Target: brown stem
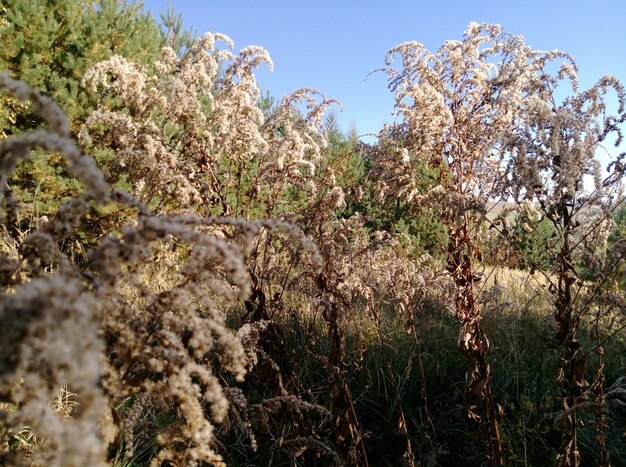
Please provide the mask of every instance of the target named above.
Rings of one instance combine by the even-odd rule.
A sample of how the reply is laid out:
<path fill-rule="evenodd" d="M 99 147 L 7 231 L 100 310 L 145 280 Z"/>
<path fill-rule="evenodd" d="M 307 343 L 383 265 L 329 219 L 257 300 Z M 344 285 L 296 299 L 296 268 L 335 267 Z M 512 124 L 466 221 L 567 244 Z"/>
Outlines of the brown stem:
<path fill-rule="evenodd" d="M 323 311 L 323 317 L 327 323 L 328 335 L 331 344 L 331 348 L 328 360 L 328 365 L 334 377 L 332 390 L 333 400 L 333 409 L 338 442 L 342 447 L 345 460 L 351 465 L 361 465 L 365 467 L 369 465 L 362 432 L 345 372 L 345 346 L 344 335 L 339 323 L 339 314 L 337 305 L 332 303 Z M 333 294 L 332 290 L 330 290 L 323 274 L 318 277 L 318 284 L 321 290 Z M 358 451 L 353 451 L 353 446 L 357 447 Z"/>
<path fill-rule="evenodd" d="M 488 456 L 490 465 L 499 466 L 503 465 L 503 451 L 499 432 L 498 417 L 490 379 L 490 367 L 485 356 L 490 343 L 480 325 L 481 308 L 474 294 L 474 287 L 475 277 L 472 262 L 474 256 L 480 259 L 481 253 L 473 243 L 468 232 L 468 219 L 466 213 L 462 219 L 462 226 L 451 228 L 448 246 L 448 270 L 451 274 L 457 291 L 455 303 L 456 314 L 461 326 L 458 344 L 461 351 L 470 358 L 472 368 L 468 386 L 472 393 L 480 399 L 480 414 L 472 414 L 481 426 L 487 428 L 488 436 L 489 452 Z"/>

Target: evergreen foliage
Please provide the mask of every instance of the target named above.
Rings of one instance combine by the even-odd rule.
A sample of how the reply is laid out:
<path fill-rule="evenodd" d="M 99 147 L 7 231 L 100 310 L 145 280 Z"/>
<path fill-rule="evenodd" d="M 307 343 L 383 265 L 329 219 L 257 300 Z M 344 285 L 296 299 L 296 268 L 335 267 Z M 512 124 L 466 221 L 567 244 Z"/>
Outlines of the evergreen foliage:
<path fill-rule="evenodd" d="M 13 77 L 24 81 L 55 99 L 66 113 L 74 130 L 93 108 L 93 98 L 81 88 L 81 81 L 85 71 L 96 63 L 116 54 L 121 55 L 139 63 L 149 63 L 157 57 L 164 42 L 163 34 L 153 17 L 144 13 L 141 3 L 136 2 L 128 3 L 111 0 L 4 0 L 0 12 L 0 68 L 8 72 Z M 13 124 L 6 120 L 0 124 L 11 132 L 28 130 L 38 127 L 40 123 L 33 115 L 14 106 L 13 110 L 17 115 Z"/>
<path fill-rule="evenodd" d="M 520 216 L 514 221 L 512 236 L 512 241 L 520 256 L 520 260 L 516 267 L 523 269 L 533 270 L 537 269 L 544 270 L 549 270 L 553 264 L 549 254 L 548 242 L 553 242 L 557 239 L 554 228 L 548 220 L 543 219 L 533 222 L 526 218 Z"/>
<path fill-rule="evenodd" d="M 115 0 L 3 0 L 0 6 L 0 69 L 38 89 L 43 93 L 54 98 L 69 117 L 71 130 L 75 133 L 95 107 L 97 96 L 86 91 L 81 84 L 85 71 L 97 63 L 114 55 L 121 55 L 138 63 L 149 64 L 159 56 L 166 39 L 152 15 L 144 13 L 141 2 L 122 2 Z M 60 201 L 77 192 L 81 185 L 69 178 L 60 156 L 47 157 L 35 150 L 30 161 L 21 166 L 9 183 L 16 197 L 26 203 L 22 213 L 23 222 L 30 223 L 32 217 L 46 215 L 53 211 Z M 4 94 L 0 94 L 0 138 L 42 127 L 42 120 L 30 110 L 30 106 Z M 178 24 L 173 20 L 172 27 Z"/>

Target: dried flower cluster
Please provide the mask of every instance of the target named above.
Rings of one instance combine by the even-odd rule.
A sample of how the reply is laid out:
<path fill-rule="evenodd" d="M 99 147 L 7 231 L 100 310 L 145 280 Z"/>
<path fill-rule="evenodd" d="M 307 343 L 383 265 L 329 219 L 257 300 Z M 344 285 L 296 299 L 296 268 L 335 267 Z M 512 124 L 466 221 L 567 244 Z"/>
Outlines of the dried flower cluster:
<path fill-rule="evenodd" d="M 190 211 L 226 215 L 246 215 L 251 204 L 267 203 L 265 216 L 271 216 L 281 194 L 290 187 L 301 189 L 307 182 L 309 190 L 323 143 L 321 124 L 325 111 L 335 100 L 322 98 L 319 104 L 314 96 L 320 93 L 312 89 L 301 89 L 284 98 L 267 119 L 259 107 L 261 96 L 253 74 L 254 69 L 264 63 L 272 68 L 272 63 L 265 49 L 253 46 L 242 49 L 238 55 L 231 52 L 233 44 L 227 36 L 209 33 L 202 37 L 179 59 L 171 49 L 165 49 L 162 60 L 154 64 L 154 70 L 143 69 L 117 55 L 87 71 L 83 81 L 85 86 L 100 97 L 99 106 L 80 131 L 79 139 L 87 148 L 115 150 L 115 157 L 109 168 L 112 181 L 122 173 L 127 175 L 136 195 L 145 202 L 158 198 L 158 210 Z M 303 117 L 296 106 L 302 101 L 307 105 Z M 229 48 L 221 51 L 215 44 L 224 41 Z"/>

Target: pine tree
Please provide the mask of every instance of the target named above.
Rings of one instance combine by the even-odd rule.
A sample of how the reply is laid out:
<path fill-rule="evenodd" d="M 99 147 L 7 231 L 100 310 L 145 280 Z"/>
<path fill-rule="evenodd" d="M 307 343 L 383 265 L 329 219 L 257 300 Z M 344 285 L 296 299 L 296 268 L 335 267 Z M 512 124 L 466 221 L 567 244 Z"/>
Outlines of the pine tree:
<path fill-rule="evenodd" d="M 170 47 L 178 53 L 180 53 L 187 49 L 191 46 L 197 35 L 195 30 L 187 30 L 183 28 L 183 19 L 181 14 L 177 14 L 168 0 L 166 13 L 160 13 L 161 23 L 167 46 Z"/>
<path fill-rule="evenodd" d="M 67 113 L 75 129 L 93 108 L 93 99 L 79 86 L 83 75 L 90 66 L 115 54 L 121 55 L 138 63 L 149 63 L 156 58 L 165 41 L 158 24 L 149 14 L 144 14 L 142 4 L 135 2 L 129 4 L 115 0 L 3 0 L 0 12 L 0 69 L 6 70 L 14 77 L 22 80 L 55 99 Z M 33 116 L 12 104 L 13 117 L 7 114 L 0 124 L 9 134 L 35 128 L 41 123 Z"/>
<path fill-rule="evenodd" d="M 144 13 L 142 3 L 116 0 L 0 0 L 0 69 L 55 99 L 70 118 L 72 132 L 76 132 L 95 107 L 96 98 L 81 86 L 81 81 L 87 69 L 99 62 L 117 54 L 140 64 L 149 65 L 160 56 L 160 52 L 165 43 L 165 36 L 156 20 L 149 14 Z M 20 165 L 10 181 L 10 188 L 22 203 L 21 218 L 26 227 L 30 224 L 28 219 L 52 212 L 61 200 L 76 193 L 80 184 L 67 175 L 61 157 L 53 154 L 42 154 L 35 151 L 30 161 Z M 44 123 L 30 111 L 29 106 L 0 93 L 0 139 L 42 127 Z"/>

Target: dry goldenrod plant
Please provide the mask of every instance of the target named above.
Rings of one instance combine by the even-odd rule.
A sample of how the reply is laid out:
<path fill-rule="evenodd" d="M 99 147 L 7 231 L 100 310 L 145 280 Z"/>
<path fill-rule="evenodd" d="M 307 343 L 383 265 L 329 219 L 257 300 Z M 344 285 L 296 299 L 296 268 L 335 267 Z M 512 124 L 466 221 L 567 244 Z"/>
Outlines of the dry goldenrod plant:
<path fill-rule="evenodd" d="M 34 147 L 63 154 L 72 173 L 87 187 L 84 193 L 63 203 L 54 218 L 39 225 L 23 238 L 17 249 L 20 257 L 10 259 L 13 269 L 4 285 L 0 313 L 3 334 L 1 384 L 2 401 L 15 405 L 15 410 L 2 412 L 3 426 L 12 431 L 27 425 L 42 441 L 28 462 L 50 465 L 103 465 L 107 443 L 116 436 L 107 411 L 134 394 L 147 394 L 163 402 L 178 420 L 157 438 L 160 449 L 152 465 L 167 461 L 187 464 L 205 461 L 219 466 L 222 457 L 213 448 L 213 425 L 224 420 L 229 404 L 214 369 L 220 367 L 241 381 L 248 370 L 251 349 L 245 350 L 241 337 L 226 326 L 224 304 L 250 295 L 250 276 L 244 259 L 260 232 L 284 231 L 290 236 L 295 235 L 304 250 L 318 251 L 297 227 L 280 221 L 248 221 L 226 217 L 156 216 L 138 199 L 120 190 L 111 190 L 91 158 L 83 154 L 70 136 L 67 119 L 51 100 L 2 74 L 0 86 L 21 100 L 30 100 L 49 128 L 5 139 L 0 146 L 5 222 L 19 207 L 11 195 L 8 180 L 18 161 L 27 158 Z M 75 264 L 61 248 L 63 241 L 72 235 L 86 213 L 107 203 L 117 203 L 135 209 L 137 217 L 115 233 L 102 237 L 85 264 Z M 180 249 L 181 259 L 168 267 L 171 275 L 165 288 L 155 290 L 143 273 L 155 256 L 155 247 L 170 243 Z M 71 419 L 62 418 L 47 404 L 64 384 L 78 397 L 78 405 Z M 24 460 L 15 452 L 5 452 L 6 461 L 14 465 Z"/>
<path fill-rule="evenodd" d="M 624 202 L 622 189 L 623 165 L 621 156 L 608 167 L 608 173 L 604 174 L 600 156 L 606 149 L 602 146 L 615 137 L 614 144 L 619 145 L 622 138 L 621 125 L 626 119 L 624 108 L 626 97 L 623 87 L 614 77 L 605 76 L 589 89 L 582 91 L 578 89 L 575 64 L 570 58 L 556 76 L 542 75 L 537 87 L 526 89 L 527 96 L 520 104 L 515 127 L 503 139 L 503 153 L 508 169 L 507 189 L 517 201 L 530 200 L 539 214 L 554 229 L 553 241 L 545 245 L 552 267 L 545 272 L 550 275 L 549 295 L 554 305 L 554 318 L 559 330 L 552 343 L 561 353 L 557 383 L 562 395 L 564 412 L 557 420 L 563 436 L 557 459 L 558 464 L 564 466 L 579 466 L 580 460 L 577 434 L 580 419 L 576 413 L 588 410 L 596 411 L 600 465 L 611 465 L 602 429 L 606 421 L 602 370 L 604 365 L 602 343 L 595 347 L 600 362 L 595 382 L 588 382 L 587 360 L 590 352 L 582 348 L 578 334 L 584 320 L 593 317 L 596 331 L 606 316 L 618 314 L 623 298 L 612 285 L 623 266 L 624 254 L 622 240 L 608 243 L 614 211 Z M 558 95 L 569 83 L 571 94 L 560 100 Z M 610 92 L 616 96 L 613 109 L 607 97 Z M 537 224 L 526 215 L 526 220 L 531 227 Z M 592 405 L 588 400 L 595 394 L 596 401 Z"/>
<path fill-rule="evenodd" d="M 6 422 L 10 430 L 30 422 L 22 400 L 46 404 L 55 388 L 67 384 L 82 402 L 92 393 L 96 417 L 79 401 L 80 416 L 62 422 L 68 430 L 83 418 L 92 425 L 91 454 L 71 454 L 63 443 L 54 441 L 38 424 L 29 425 L 45 438 L 33 456 L 48 456 L 48 464 L 77 465 L 79 456 L 95 465 L 104 461 L 106 442 L 125 443 L 125 453 L 133 453 L 137 416 L 154 406 L 172 415 L 175 422 L 161 431 L 156 439 L 159 449 L 152 462 L 222 462 L 213 442 L 215 425 L 228 417 L 229 400 L 216 372 L 230 373 L 236 385 L 258 362 L 271 370 L 257 374 L 276 397 L 299 398 L 302 391 L 292 369 L 279 325 L 270 319 L 282 305 L 275 297 L 318 294 L 315 305 L 327 319 L 332 349 L 327 363 L 335 374 L 335 439 L 345 439 L 342 457 L 367 462 L 360 430 L 343 370 L 342 315 L 355 305 L 389 298 L 391 291 L 408 308 L 414 292 L 401 289 L 399 278 L 422 277 L 411 263 L 395 263 L 393 241 L 370 241 L 358 214 L 344 221 L 335 214 L 346 206 L 332 167 L 320 164 L 325 145 L 322 123 L 325 109 L 333 102 L 306 88 L 288 96 L 267 116 L 258 109 L 259 93 L 251 70 L 262 62 L 271 63 L 266 52 L 253 46 L 238 54 L 215 48 L 216 39 L 232 46 L 227 36 L 207 34 L 179 58 L 166 48 L 162 59 L 149 71 L 116 56 L 95 66 L 84 78 L 84 85 L 100 96 L 100 106 L 81 128 L 78 139 L 104 163 L 106 178 L 72 140 L 64 116 L 52 102 L 5 76 L 2 85 L 18 98 L 31 100 L 48 124 L 47 130 L 11 137 L 3 142 L 4 218 L 8 225 L 20 209 L 7 183 L 16 163 L 34 147 L 63 154 L 71 171 L 86 187 L 86 192 L 63 203 L 54 219 L 40 224 L 20 240 L 4 285 L 3 318 L 14 323 L 3 328 L 16 349 L 7 359 L 28 355 L 30 330 L 39 326 L 59 331 L 59 346 L 73 343 L 62 336 L 71 330 L 51 325 L 62 322 L 54 314 L 44 314 L 46 300 L 59 296 L 59 312 L 67 313 L 68 325 L 75 319 L 71 296 L 93 301 L 79 308 L 90 325 L 84 324 L 78 335 L 77 353 L 94 360 L 91 377 L 77 382 L 56 369 L 55 363 L 81 373 L 83 360 L 47 363 L 54 376 L 46 384 L 47 392 L 20 398 L 7 391 L 6 399 L 17 405 Z M 112 230 L 100 238 L 85 261 L 75 262 L 61 247 L 74 234 L 86 216 L 97 218 L 98 209 L 117 204 L 124 214 L 123 225 L 105 224 Z M 23 375 L 36 372 L 35 366 L 18 370 L 11 365 L 3 375 L 5 387 L 25 392 L 30 386 Z M 284 450 L 290 453 L 296 445 L 332 454 L 334 448 L 321 439 L 297 435 Z M 237 335 L 226 326 L 226 312 L 243 300 L 247 323 Z M 299 189 L 308 201 L 296 210 L 284 213 L 280 204 Z M 239 214 L 249 219 L 280 215 L 283 220 L 247 220 L 203 215 Z M 320 252 L 292 222 L 298 221 L 320 245 Z M 21 309 L 33 310 L 33 320 L 14 319 Z M 123 406 L 129 400 L 133 405 L 128 414 L 106 408 Z M 133 194 L 108 186 L 131 184 Z M 39 337 L 48 346 L 51 331 Z M 155 281 L 154 267 L 164 279 Z M 326 266 L 319 277 L 322 255 Z M 368 274 L 361 264 L 375 267 Z M 48 289 L 62 285 L 55 295 Z M 248 339 L 247 328 L 257 337 Z"/>
<path fill-rule="evenodd" d="M 476 264 L 483 258 L 477 240 L 489 200 L 497 195 L 502 173 L 500 161 L 494 151 L 500 144 L 501 135 L 510 131 L 517 120 L 521 104 L 532 90 L 542 86 L 546 64 L 567 55 L 561 53 L 536 51 L 525 45 L 522 37 L 509 35 L 496 25 L 471 23 L 461 41 L 447 41 L 433 54 L 416 42 L 403 43 L 390 50 L 386 59 L 389 87 L 395 94 L 395 111 L 400 120 L 395 128 L 382 135 L 398 145 L 394 160 L 386 160 L 386 192 L 422 206 L 433 200 L 441 207 L 442 219 L 448 230 L 447 249 L 447 266 L 456 288 L 455 310 L 461 326 L 458 342 L 460 349 L 470 358 L 472 367 L 467 387 L 477 396 L 479 407 L 469 412 L 488 432 L 490 465 L 502 465 L 503 457 L 499 429 L 499 409 L 494 399 L 490 378 L 491 371 L 487 356 L 490 345 L 481 325 L 481 309 L 474 284 L 479 280 Z M 438 186 L 425 197 L 417 194 L 415 177 L 410 174 L 419 162 L 438 170 Z M 400 59 L 399 70 L 392 67 L 396 58 Z"/>
<path fill-rule="evenodd" d="M 272 317 L 285 312 L 284 298 L 298 296 L 308 302 L 315 295 L 313 313 L 320 312 L 327 322 L 331 351 L 327 363 L 333 374 L 337 439 L 345 439 L 344 457 L 355 463 L 367 462 L 359 428 L 344 373 L 343 316 L 357 306 L 376 309 L 373 304 L 384 300 L 396 302 L 402 309 L 415 308 L 416 297 L 424 295 L 432 284 L 444 288 L 438 281 L 425 282 L 415 263 L 399 260 L 397 239 L 370 237 L 359 214 L 343 220 L 338 215 L 346 206 L 346 194 L 338 183 L 336 171 L 342 168 L 325 162 L 324 113 L 334 100 L 325 98 L 316 90 L 303 88 L 283 98 L 277 106 L 264 114 L 259 108 L 260 96 L 252 70 L 261 63 L 272 64 L 265 50 L 251 46 L 234 55 L 231 41 L 225 36 L 208 34 L 180 58 L 166 48 L 163 59 L 155 64 L 155 70 L 142 69 L 117 56 L 98 65 L 86 74 L 84 84 L 100 96 L 100 108 L 89 118 L 79 135 L 81 142 L 96 152 L 116 151 L 116 156 L 107 167 L 112 182 L 127 174 L 137 197 L 159 212 L 194 212 L 241 216 L 248 219 L 277 216 L 298 225 L 317 243 L 325 265 L 320 275 L 308 267 L 307 250 L 285 243 L 269 229 L 263 229 L 246 256 L 250 293 L 244 301 L 244 321 L 265 324 L 257 344 L 262 356 L 258 375 L 274 396 L 300 395 L 302 391 L 285 347 L 284 334 Z M 232 226 L 226 225 L 220 235 L 234 240 Z M 215 46 L 220 40 L 228 46 L 224 51 Z"/>

